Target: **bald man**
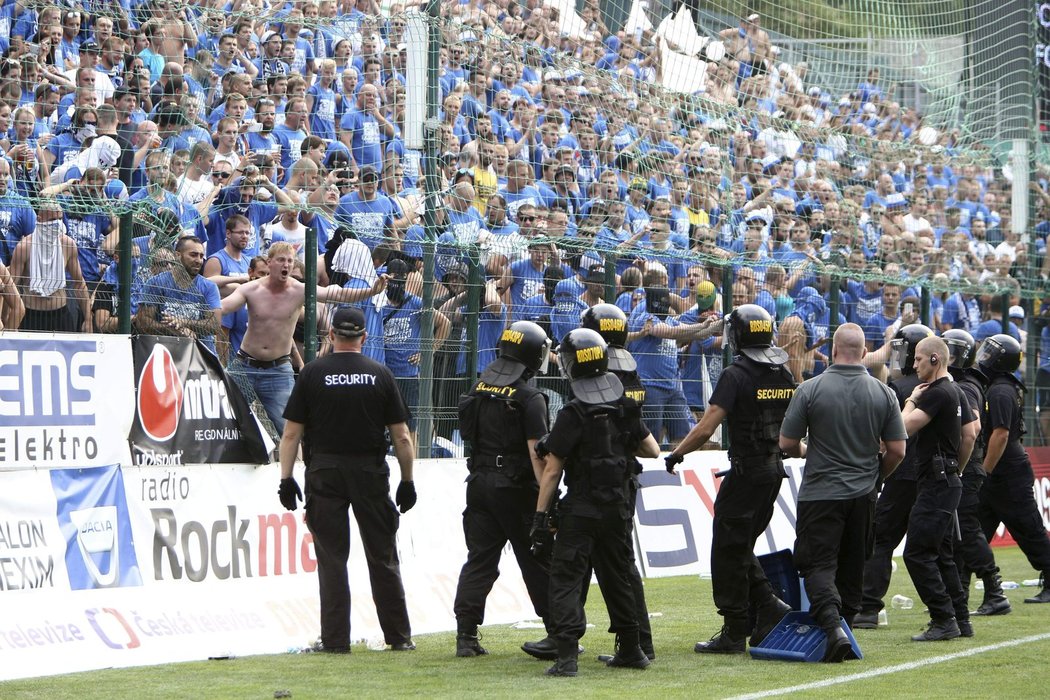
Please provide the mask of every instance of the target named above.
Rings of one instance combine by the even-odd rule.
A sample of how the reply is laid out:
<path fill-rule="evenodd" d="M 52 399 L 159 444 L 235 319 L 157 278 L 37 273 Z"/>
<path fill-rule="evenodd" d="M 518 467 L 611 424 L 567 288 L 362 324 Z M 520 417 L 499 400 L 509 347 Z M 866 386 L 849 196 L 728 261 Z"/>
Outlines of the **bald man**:
<path fill-rule="evenodd" d="M 926 631 L 911 638 L 918 642 L 941 641 L 963 636 L 973 636 L 965 592 L 961 586 L 953 555 L 955 512 L 960 500 L 962 488 L 960 476 L 961 466 L 967 464 L 976 436 L 977 421 L 965 395 L 948 374 L 950 358 L 946 344 L 941 338 L 932 336 L 922 339 L 916 346 L 914 360 L 915 372 L 921 382 L 905 402 L 902 414 L 908 434 L 916 440 L 915 462 L 919 476 L 917 496 L 909 516 L 904 561 L 918 594 L 929 611 L 931 619 Z"/>
<path fill-rule="evenodd" d="M 839 621 L 842 617 L 851 626 L 853 616 L 860 611 L 865 556 L 869 546 L 879 476 L 885 479 L 904 457 L 907 435 L 897 400 L 889 388 L 868 374 L 862 360 L 867 352 L 862 328 L 850 322 L 839 327 L 833 337 L 831 365 L 825 372 L 797 387 L 782 424 L 779 441 L 781 450 L 791 456 L 807 459 L 798 498 L 795 553 L 795 562 L 805 581 L 811 614 L 828 636 L 824 662 L 841 662 L 850 651 L 850 642 Z M 880 444 L 885 444 L 885 453 L 880 452 Z"/>

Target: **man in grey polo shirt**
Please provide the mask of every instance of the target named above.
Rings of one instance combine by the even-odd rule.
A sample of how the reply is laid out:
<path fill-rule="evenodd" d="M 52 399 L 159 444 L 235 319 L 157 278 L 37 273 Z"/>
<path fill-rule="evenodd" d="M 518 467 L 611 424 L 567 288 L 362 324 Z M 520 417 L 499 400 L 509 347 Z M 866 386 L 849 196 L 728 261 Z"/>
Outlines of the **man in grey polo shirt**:
<path fill-rule="evenodd" d="M 890 389 L 869 375 L 861 362 L 866 352 L 863 330 L 852 322 L 839 327 L 833 337 L 832 365 L 821 375 L 801 384 L 787 409 L 779 437 L 780 448 L 790 456 L 807 458 L 798 500 L 794 561 L 804 579 L 812 615 L 829 636 L 824 661 L 841 662 L 851 648 L 848 638 L 838 623 L 842 615 L 850 625 L 861 605 L 864 563 L 872 544 L 872 526 L 878 476 L 887 477 L 904 457 L 907 437 L 898 403 Z M 808 443 L 800 441 L 809 431 Z"/>

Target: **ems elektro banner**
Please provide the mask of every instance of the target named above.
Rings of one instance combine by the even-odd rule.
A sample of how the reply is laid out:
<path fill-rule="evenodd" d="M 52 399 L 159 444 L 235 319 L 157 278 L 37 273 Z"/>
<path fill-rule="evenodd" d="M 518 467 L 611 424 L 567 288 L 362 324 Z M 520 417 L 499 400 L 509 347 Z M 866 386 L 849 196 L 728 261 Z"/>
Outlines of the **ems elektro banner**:
<path fill-rule="evenodd" d="M 83 467 L 130 463 L 127 435 L 134 414 L 131 341 L 125 336 L 85 334 L 77 335 L 30 334 L 6 331 L 0 335 L 0 470 L 43 468 Z"/>

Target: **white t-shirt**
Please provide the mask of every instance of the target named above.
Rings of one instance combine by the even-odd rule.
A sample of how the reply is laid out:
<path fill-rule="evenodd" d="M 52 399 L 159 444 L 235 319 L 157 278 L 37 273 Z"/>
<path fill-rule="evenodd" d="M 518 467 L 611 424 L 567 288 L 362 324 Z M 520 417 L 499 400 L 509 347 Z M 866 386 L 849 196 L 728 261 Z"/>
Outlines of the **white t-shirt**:
<path fill-rule="evenodd" d="M 213 188 L 213 185 L 208 177 L 203 177 L 199 180 L 195 181 L 189 179 L 184 175 L 177 179 L 177 186 L 176 195 L 180 202 L 190 207 L 194 207 L 206 198 Z"/>

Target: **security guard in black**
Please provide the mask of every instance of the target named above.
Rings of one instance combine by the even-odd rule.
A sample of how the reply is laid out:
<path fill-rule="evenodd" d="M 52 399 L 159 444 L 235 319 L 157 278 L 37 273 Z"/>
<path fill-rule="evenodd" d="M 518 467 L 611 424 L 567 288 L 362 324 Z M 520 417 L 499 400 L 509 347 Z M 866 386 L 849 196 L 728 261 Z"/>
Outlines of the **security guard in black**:
<path fill-rule="evenodd" d="M 768 526 L 785 472 L 779 446 L 780 427 L 796 386 L 786 365 L 787 353 L 774 345 L 773 320 L 763 308 L 749 303 L 734 309 L 726 319 L 725 333 L 734 357 L 733 363 L 723 370 L 703 418 L 665 460 L 669 472 L 688 452 L 705 444 L 722 420 L 729 422 L 731 472 L 724 477 L 715 500 L 711 555 L 713 600 L 724 620 L 723 629 L 708 641 L 695 644 L 696 653 L 743 653 L 750 632 L 752 645 L 757 644 L 790 607 L 777 598 L 753 551 L 755 543 Z M 758 620 L 753 629 L 749 622 L 749 612 L 754 612 Z"/>
<path fill-rule="evenodd" d="M 930 336 L 916 345 L 914 364 L 917 376 L 923 381 L 907 400 L 902 414 L 911 439 L 916 441 L 915 456 L 919 479 L 916 500 L 909 518 L 904 560 L 917 592 L 928 609 L 931 621 L 926 631 L 913 637 L 913 641 L 936 641 L 971 634 L 967 598 L 959 579 L 953 553 L 955 512 L 961 497 L 960 461 L 968 459 L 972 448 L 974 413 L 964 393 L 948 376 L 949 351 L 941 339 Z"/>
<path fill-rule="evenodd" d="M 519 320 L 503 332 L 500 343 L 500 356 L 483 370 L 479 381 L 461 399 L 459 407 L 459 427 L 468 451 L 467 495 L 462 525 L 469 555 L 460 575 L 453 607 L 457 622 L 457 656 L 470 657 L 488 654 L 479 643 L 477 628 L 483 622 L 486 599 L 498 577 L 503 548 L 509 541 L 537 615 L 549 626 L 549 576 L 542 563 L 530 552 L 530 526 L 536 503 L 542 462 L 531 449 L 548 431 L 548 410 L 545 396 L 528 381 L 546 365 L 551 343 L 538 324 Z"/>
<path fill-rule="evenodd" d="M 984 466 L 988 476 L 980 495 L 979 517 L 986 536 L 991 538 L 1000 524 L 1005 525 L 1033 568 L 1041 573 L 1042 587 L 1037 595 L 1024 599 L 1025 603 L 1050 603 L 1050 539 L 1044 526 L 1040 509 L 1036 503 L 1033 491 L 1034 476 L 1030 461 L 1021 443 L 1024 434 L 1023 411 L 1025 388 L 1014 374 L 1020 367 L 1022 349 L 1019 343 L 1009 335 L 997 334 L 985 340 L 978 353 L 977 362 L 981 371 L 990 381 L 986 395 L 986 414 L 983 421 L 986 450 Z"/>
<path fill-rule="evenodd" d="M 399 512 L 390 496 L 386 430 L 390 432 L 402 475 L 396 498 L 403 514 L 415 504 L 416 496 L 412 476 L 414 451 L 407 425 L 409 413 L 390 370 L 360 353 L 366 334 L 362 310 L 345 306 L 334 313 L 329 334 L 335 352 L 307 364 L 299 375 L 283 414 L 287 421 L 280 448 L 282 479 L 280 495 L 284 506 L 294 511 L 296 486 L 291 474 L 300 441 L 306 466 L 306 523 L 314 537 L 320 593 L 321 640 L 323 651 L 346 653 L 350 643 L 350 596 L 347 566 L 350 548 L 348 509 L 352 507 L 364 548 L 378 620 L 386 641 L 395 650 L 414 650 L 396 546 Z"/>
<path fill-rule="evenodd" d="M 560 410 L 546 442 L 547 454 L 536 511 L 546 509 L 564 470 L 567 494 L 559 503 L 559 524 L 554 545 L 550 587 L 552 626 L 559 653 L 556 664 L 546 672 L 553 676 L 576 676 L 579 638 L 586 632 L 586 621 L 580 602 L 583 583 L 593 565 L 609 615 L 611 632 L 617 634 L 620 649 L 606 664 L 613 667 L 645 668 L 651 663 L 639 644 L 639 624 L 630 582 L 632 544 L 628 522 L 633 512 L 631 480 L 633 474 L 632 455 L 655 457 L 660 451 L 632 400 L 624 399 L 622 383 L 608 369 L 608 345 L 596 331 L 581 328 L 568 332 L 559 349 L 560 368 L 572 379 L 573 399 Z"/>

